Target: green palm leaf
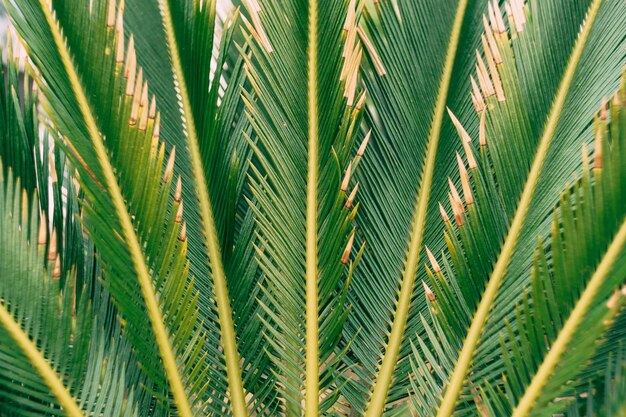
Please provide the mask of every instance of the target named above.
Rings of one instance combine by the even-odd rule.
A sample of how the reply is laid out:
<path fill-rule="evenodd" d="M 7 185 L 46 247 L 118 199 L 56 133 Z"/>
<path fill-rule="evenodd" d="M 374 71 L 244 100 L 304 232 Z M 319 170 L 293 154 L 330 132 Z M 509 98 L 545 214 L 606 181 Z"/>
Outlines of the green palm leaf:
<path fill-rule="evenodd" d="M 259 308 L 256 298 L 259 277 L 253 251 L 254 223 L 247 201 L 247 174 L 251 152 L 246 139 L 250 133 L 249 123 L 243 115 L 243 104 L 240 95 L 245 76 L 237 49 L 232 44 L 239 31 L 237 14 L 222 21 L 217 17 L 216 2 L 170 2 L 168 8 L 172 13 L 164 27 L 161 2 L 132 1 L 127 2 L 128 25 L 137 36 L 138 60 L 146 69 L 146 74 L 162 107 L 162 132 L 166 142 L 177 147 L 176 168 L 183 179 L 182 195 L 185 206 L 184 218 L 187 223 L 190 270 L 195 277 L 199 296 L 199 313 L 207 334 L 205 348 L 214 362 L 207 372 L 214 388 L 209 408 L 219 416 L 232 411 L 226 391 L 238 393 L 235 406 L 240 414 L 245 403 L 241 394 L 241 368 L 249 366 L 247 361 L 252 361 L 259 372 L 249 373 L 242 381 L 246 392 L 257 392 L 256 384 L 264 385 L 269 373 L 264 370 L 269 361 L 263 352 L 263 344 L 258 344 L 254 337 L 261 325 L 255 310 Z M 212 241 L 219 244 L 220 259 L 208 260 L 206 226 L 216 231 Z M 180 82 L 184 82 L 189 102 L 188 113 L 181 117 L 181 105 L 184 100 L 178 91 Z M 223 349 L 222 328 L 231 328 L 230 349 Z M 200 211 L 201 206 L 210 206 L 213 219 L 207 219 Z M 209 200 L 199 202 L 198 188 L 204 189 Z M 228 286 L 227 296 L 217 296 L 217 291 L 223 291 L 225 282 Z M 195 138 L 188 136 L 188 124 L 193 124 Z M 211 268 L 213 263 L 222 265 L 215 276 Z M 201 168 L 191 163 L 192 157 L 202 161 Z M 255 395 L 253 401 L 263 408 L 263 401 Z M 245 362 L 238 365 L 237 356 Z M 161 49 L 154 45 L 169 45 Z M 228 389 L 232 381 L 234 389 Z M 198 144 L 190 146 L 192 140 Z"/>
<path fill-rule="evenodd" d="M 354 2 L 336 2 L 322 6 L 311 0 L 304 14 L 298 2 L 276 3 L 251 1 L 246 3 L 249 13 L 252 59 L 246 64 L 254 94 L 246 96 L 250 120 L 258 137 L 255 153 L 256 161 L 251 186 L 259 236 L 258 257 L 265 278 L 262 302 L 269 353 L 273 359 L 286 415 L 318 416 L 326 413 L 337 399 L 340 388 L 338 384 L 344 350 L 340 344 L 343 324 L 347 314 L 346 293 L 354 265 L 350 252 L 355 239 L 351 222 L 356 211 L 348 192 L 351 173 L 358 161 L 350 162 L 358 130 L 362 97 L 356 93 L 357 71 L 362 48 L 355 40 L 361 7 Z"/>
<path fill-rule="evenodd" d="M 596 123 L 595 153 L 593 176 L 586 165 L 580 183 L 561 197 L 560 212 L 554 219 L 549 248 L 544 249 L 541 243 L 536 252 L 532 273 L 530 293 L 520 306 L 516 322 L 520 335 L 509 334 L 502 353 L 505 362 L 508 397 L 501 407 L 515 403 L 515 409 L 505 412 L 514 416 L 539 415 L 551 409 L 557 412 L 566 402 L 551 403 L 555 398 L 564 396 L 575 386 L 563 382 L 574 380 L 585 363 L 590 359 L 601 338 L 621 310 L 622 298 L 619 291 L 611 296 L 616 287 L 625 283 L 626 270 L 624 264 L 623 248 L 626 243 L 626 231 L 623 195 L 625 172 L 621 163 L 625 137 L 620 128 L 620 121 L 624 116 L 621 96 L 625 93 L 622 88 L 612 109 L 610 123 L 600 117 Z M 536 329 L 543 329 L 544 337 L 536 333 Z M 604 152 L 610 156 L 604 162 Z"/>
<path fill-rule="evenodd" d="M 516 11 L 509 12 L 511 42 L 496 20 L 491 18 L 497 52 L 503 63 L 499 65 L 487 35 L 484 41 L 485 59 L 483 68 L 478 67 L 479 82 L 473 92 L 474 101 L 484 121 L 480 131 L 481 157 L 479 166 L 470 162 L 471 179 L 475 181 L 474 192 L 469 186 L 469 174 L 460 159 L 462 182 L 467 205 L 466 209 L 456 191 L 452 191 L 451 198 L 457 229 L 448 221 L 447 239 L 454 272 L 446 266 L 446 275 L 456 274 L 454 292 L 458 297 L 448 298 L 441 309 L 447 325 L 440 325 L 447 334 L 448 351 L 456 351 L 465 338 L 458 362 L 455 353 L 450 360 L 456 364 L 439 411 L 439 415 L 448 415 L 455 408 L 459 394 L 464 393 L 463 406 L 473 407 L 472 385 L 464 382 L 472 360 L 478 365 L 470 380 L 492 379 L 498 372 L 501 362 L 494 350 L 498 343 L 498 332 L 504 319 L 514 314 L 511 308 L 520 295 L 520 287 L 524 279 L 520 263 L 532 259 L 530 243 L 544 230 L 551 203 L 555 204 L 553 191 L 578 167 L 571 165 L 571 155 L 588 125 L 573 121 L 590 112 L 589 97 L 593 95 L 597 99 L 614 84 L 625 55 L 614 45 L 607 45 L 607 39 L 612 39 L 612 28 L 624 23 L 617 2 L 604 3 L 581 4 L 571 9 L 572 13 L 564 25 L 539 25 L 557 10 L 550 6 L 515 4 Z M 562 80 L 557 83 L 555 77 L 549 78 L 530 49 L 553 53 L 556 62 L 561 62 L 561 69 L 553 68 Z M 592 63 L 601 56 L 614 71 L 599 71 Z M 543 91 L 551 91 L 553 99 L 531 93 L 540 84 Z M 548 46 L 553 42 L 570 43 L 570 48 Z M 483 294 L 483 286 L 487 275 L 492 277 Z M 462 136 L 466 134 L 460 124 L 455 120 Z M 433 265 L 436 274 L 441 273 L 434 260 Z M 466 338 L 466 326 L 472 326 Z M 545 39 L 545 45 L 536 39 Z M 497 94 L 499 82 L 502 90 Z"/>
<path fill-rule="evenodd" d="M 125 329 L 138 354 L 144 371 L 156 385 L 155 394 L 164 403 L 168 403 L 167 393 L 172 393 L 173 403 L 181 415 L 191 415 L 191 404 L 201 401 L 205 384 L 202 379 L 205 362 L 200 350 L 192 347 L 202 345 L 202 335 L 196 331 L 196 298 L 188 281 L 184 255 L 186 246 L 185 225 L 177 221 L 178 203 L 167 213 L 172 181 L 173 153 L 164 169 L 164 148 L 158 144 L 158 119 L 153 101 L 148 102 L 148 86 L 142 82 L 142 71 L 136 72 L 136 61 L 131 41 L 124 61 L 122 7 L 116 12 L 115 2 L 100 2 L 92 6 L 79 2 L 61 2 L 55 5 L 55 18 L 46 2 L 18 1 L 8 3 L 8 8 L 39 72 L 38 81 L 45 96 L 45 108 L 64 139 L 58 143 L 67 148 L 76 168 L 88 203 L 84 207 L 87 220 L 85 224 L 100 251 L 109 289 L 125 319 Z M 141 171 L 143 175 L 117 177 L 115 171 Z M 92 99 L 98 103 L 97 111 L 91 106 Z M 29 22 L 46 22 L 46 25 L 33 25 Z M 135 276 L 138 280 L 128 281 L 128 276 Z"/>
<path fill-rule="evenodd" d="M 54 258 L 45 265 L 46 251 L 46 223 L 38 224 L 39 212 L 37 199 L 31 199 L 9 169 L 8 176 L 0 181 L 0 278 L 0 388 L 0 406 L 4 414 L 13 416 L 44 415 L 81 416 L 85 415 L 136 416 L 134 392 L 132 384 L 128 385 L 123 363 L 129 358 L 130 350 L 127 345 L 110 341 L 107 336 L 119 337 L 121 329 L 107 318 L 108 297 L 96 296 L 93 304 L 84 294 L 90 289 L 85 285 L 80 289 L 76 287 L 76 268 L 64 281 L 56 274 Z"/>
<path fill-rule="evenodd" d="M 223 0 L 3 0 L 27 57 L 20 60 L 9 40 L 0 90 L 0 275 L 0 408 L 5 415 L 138 416 L 345 416 L 610 415 L 620 414 L 626 313 L 623 307 L 624 253 L 623 81 L 617 96 L 596 115 L 597 105 L 616 90 L 626 61 L 624 0 L 357 0 L 321 1 Z M 593 148 L 593 169 L 588 161 L 587 148 Z"/>
<path fill-rule="evenodd" d="M 374 71 L 376 60 L 371 56 L 372 68 L 364 73 L 365 86 L 372 100 L 368 110 L 368 123 L 372 128 L 372 152 L 357 174 L 363 190 L 363 207 L 361 219 L 368 248 L 361 267 L 357 269 L 350 294 L 354 312 L 348 319 L 350 334 L 357 335 L 352 348 L 354 371 L 358 377 L 350 381 L 346 399 L 356 411 L 372 416 L 380 415 L 387 407 L 398 410 L 410 387 L 409 343 L 406 336 L 419 332 L 422 326 L 417 313 L 425 307 L 422 302 L 413 302 L 417 294 L 415 287 L 423 243 L 427 241 L 430 247 L 441 247 L 442 241 L 434 238 L 433 228 L 427 226 L 434 223 L 437 207 L 436 201 L 443 197 L 443 184 L 450 169 L 455 143 L 453 126 L 445 116 L 445 103 L 462 105 L 464 114 L 472 111 L 466 100 L 460 100 L 460 93 L 468 88 L 468 73 L 474 58 L 472 51 L 479 39 L 482 12 L 487 4 L 483 2 L 384 1 L 376 4 L 364 27 L 381 59 L 387 75 L 381 77 Z"/>

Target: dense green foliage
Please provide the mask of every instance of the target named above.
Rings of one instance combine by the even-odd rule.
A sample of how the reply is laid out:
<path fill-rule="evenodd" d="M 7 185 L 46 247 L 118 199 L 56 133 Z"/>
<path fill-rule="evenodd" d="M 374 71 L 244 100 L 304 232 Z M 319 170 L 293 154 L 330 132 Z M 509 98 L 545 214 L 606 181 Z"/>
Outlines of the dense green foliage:
<path fill-rule="evenodd" d="M 19 42 L 8 36 L 0 92 L 0 415 L 5 416 L 405 416 L 624 416 L 626 412 L 626 9 L 623 0 L 376 0 L 247 0 L 224 14 L 214 0 L 3 0 Z"/>

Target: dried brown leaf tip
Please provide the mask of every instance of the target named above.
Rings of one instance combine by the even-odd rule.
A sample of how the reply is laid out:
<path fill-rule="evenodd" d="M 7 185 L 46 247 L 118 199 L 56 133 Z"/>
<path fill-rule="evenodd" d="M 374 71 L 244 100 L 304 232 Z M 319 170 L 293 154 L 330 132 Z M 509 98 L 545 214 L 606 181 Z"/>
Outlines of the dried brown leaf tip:
<path fill-rule="evenodd" d="M 347 100 L 348 106 L 353 106 L 358 84 L 358 79 L 359 69 L 363 53 L 362 45 L 358 40 L 356 0 L 351 0 L 348 6 L 345 22 L 343 28 L 346 36 L 342 56 L 344 59 L 343 66 L 340 75 L 340 80 L 345 82 L 344 91 L 344 96 Z"/>
<path fill-rule="evenodd" d="M 353 188 L 346 201 L 345 206 L 346 209 L 350 209 L 352 206 L 359 188 L 359 184 L 357 183 L 354 188 Z"/>
<path fill-rule="evenodd" d="M 451 195 L 455 204 L 459 205 L 463 207 L 462 201 L 458 192 L 454 184 L 450 178 L 448 178 L 448 182 L 450 190 Z"/>
<path fill-rule="evenodd" d="M 441 272 L 441 268 L 436 259 L 432 253 L 426 245 L 425 249 L 430 263 L 435 274 Z"/>
<path fill-rule="evenodd" d="M 360 25 L 357 28 L 357 32 L 362 43 L 367 51 L 368 54 L 376 71 L 379 76 L 386 76 L 386 70 L 379 55 L 370 39 Z"/>
<path fill-rule="evenodd" d="M 486 66 L 483 59 L 478 50 L 475 51 L 477 60 L 476 71 L 480 87 L 485 98 L 488 98 L 495 95 L 495 90 L 491 79 Z"/>
<path fill-rule="evenodd" d="M 178 176 L 175 188 L 174 199 L 176 202 L 180 203 L 182 200 L 182 181 L 181 176 Z"/>
<path fill-rule="evenodd" d="M 606 305 L 609 310 L 613 310 L 617 308 L 619 306 L 622 296 L 621 292 L 619 290 L 615 290 L 611 296 L 607 301 Z"/>
<path fill-rule="evenodd" d="M 153 145 L 155 145 L 155 141 L 157 144 L 160 134 L 160 113 L 157 113 L 153 130 Z M 155 149 L 157 147 L 153 146 L 154 150 Z"/>
<path fill-rule="evenodd" d="M 151 101 L 148 113 L 148 117 L 150 120 L 154 120 L 156 116 L 156 99 L 154 95 L 153 94 Z"/>
<path fill-rule="evenodd" d="M 108 4 L 107 13 L 107 28 L 111 28 L 115 26 L 116 12 L 116 1 L 112 0 L 110 0 Z"/>
<path fill-rule="evenodd" d="M 48 249 L 48 253 L 47 258 L 48 261 L 54 261 L 57 257 L 58 252 L 57 249 L 57 233 L 55 228 L 53 228 L 50 238 Z"/>
<path fill-rule="evenodd" d="M 470 79 L 472 87 L 472 91 L 471 95 L 474 106 L 477 113 L 483 113 L 486 109 L 486 105 L 481 91 L 474 77 L 470 75 Z"/>
<path fill-rule="evenodd" d="M 177 148 L 173 147 L 167 162 L 164 172 L 162 181 L 164 182 L 162 183 L 167 183 L 171 177 L 173 171 L 175 160 L 176 149 Z"/>
<path fill-rule="evenodd" d="M 493 84 L 496 96 L 499 102 L 503 102 L 505 98 L 504 92 L 501 80 L 497 68 L 496 62 L 492 54 L 491 48 L 484 34 L 481 38 L 485 55 L 485 56 Z"/>
<path fill-rule="evenodd" d="M 608 101 L 606 97 L 605 96 L 602 100 L 602 103 L 600 108 L 599 115 L 601 121 L 606 121 L 608 117 L 608 105 L 609 105 Z"/>
<path fill-rule="evenodd" d="M 505 9 L 510 21 L 512 21 L 515 28 L 516 32 L 520 33 L 524 31 L 524 26 L 526 22 L 526 18 L 524 8 L 524 0 L 512 0 L 505 4 Z"/>
<path fill-rule="evenodd" d="M 55 261 L 53 270 L 52 275 L 53 278 L 57 279 L 61 277 L 61 269 L 60 256 L 61 255 L 57 254 Z"/>
<path fill-rule="evenodd" d="M 456 188 L 449 177 L 448 179 L 450 190 L 452 191 L 448 194 L 456 224 L 460 227 L 464 225 L 463 215 L 465 211 L 465 208 Z"/>
<path fill-rule="evenodd" d="M 502 34 L 506 32 L 506 28 L 502 14 L 499 5 L 498 0 L 493 0 L 493 2 L 488 4 L 488 11 L 490 18 L 491 25 L 496 33 Z"/>
<path fill-rule="evenodd" d="M 474 204 L 474 201 L 471 187 L 469 174 L 466 169 L 462 159 L 457 151 L 456 155 L 457 161 L 459 168 L 462 188 L 465 200 L 465 201 L 468 206 Z"/>
<path fill-rule="evenodd" d="M 483 24 L 485 31 L 486 36 L 490 51 L 496 64 L 500 65 L 503 61 L 496 41 L 494 35 L 492 27 L 489 23 L 487 17 L 483 14 Z"/>
<path fill-rule="evenodd" d="M 348 188 L 351 177 L 352 171 L 352 162 L 350 162 L 347 168 L 343 179 L 341 185 L 341 190 L 342 192 L 346 192 Z"/>
<path fill-rule="evenodd" d="M 470 146 L 469 143 L 472 139 L 469 135 L 456 116 L 452 112 L 448 107 L 447 109 L 448 113 L 461 139 L 462 144 L 466 155 L 468 160 L 468 164 L 471 170 L 477 167 L 477 164 Z"/>
<path fill-rule="evenodd" d="M 487 145 L 486 138 L 486 118 L 485 113 L 482 113 L 480 118 L 479 127 L 479 145 L 482 147 Z"/>
<path fill-rule="evenodd" d="M 361 110 L 363 107 L 366 101 L 367 96 L 364 90 L 360 95 L 355 105 L 355 107 L 357 110 Z"/>
<path fill-rule="evenodd" d="M 123 14 L 123 2 L 119 6 L 115 27 L 115 35 L 116 53 L 115 58 L 116 64 L 121 64 L 124 60 L 124 37 Z M 111 3 L 115 3 L 112 0 Z M 132 40 L 132 34 L 131 37 Z"/>
<path fill-rule="evenodd" d="M 248 29 L 257 42 L 269 53 L 273 52 L 273 48 L 262 24 L 259 14 L 261 11 L 261 7 L 257 0 L 244 0 L 243 2 L 250 15 L 252 23 L 251 25 L 245 17 L 246 16 L 242 16 L 242 19 L 248 28 Z"/>
<path fill-rule="evenodd" d="M 140 117 L 139 122 L 139 128 L 141 131 L 145 131 L 147 127 L 148 118 L 149 114 L 148 103 L 148 85 L 147 81 L 146 81 L 142 90 L 141 98 L 139 104 Z"/>
<path fill-rule="evenodd" d="M 472 140 L 468 133 L 467 132 L 458 119 L 454 114 L 449 108 L 446 108 L 449 116 L 458 133 L 462 140 L 462 142 L 469 142 Z"/>
<path fill-rule="evenodd" d="M 602 127 L 596 124 L 594 143 L 594 169 L 599 170 L 603 168 L 603 132 Z"/>
<path fill-rule="evenodd" d="M 183 222 L 180 231 L 179 238 L 178 238 L 180 242 L 185 242 L 187 239 L 187 229 L 186 222 Z"/>
<path fill-rule="evenodd" d="M 47 242 L 47 232 L 48 234 L 47 220 L 45 212 L 40 216 L 40 221 L 38 231 L 38 245 L 45 245 Z"/>
<path fill-rule="evenodd" d="M 422 284 L 424 291 L 425 294 L 427 298 L 430 302 L 434 302 L 436 301 L 436 297 L 434 293 L 426 283 L 426 282 L 422 280 Z"/>
<path fill-rule="evenodd" d="M 131 33 L 129 40 L 128 48 L 126 54 L 125 65 L 124 76 L 127 80 L 127 86 L 129 85 L 134 86 L 134 79 L 136 68 L 136 56 L 134 44 L 134 38 Z M 132 82 L 130 78 L 132 75 Z"/>
<path fill-rule="evenodd" d="M 442 219 L 444 223 L 448 223 L 450 220 L 448 215 L 443 206 L 441 202 L 439 202 L 439 208 Z"/>
<path fill-rule="evenodd" d="M 180 201 L 180 202 L 175 219 L 175 222 L 180 224 L 182 221 L 183 217 L 184 205 L 183 201 Z"/>
<path fill-rule="evenodd" d="M 358 157 L 362 157 L 366 149 L 369 142 L 372 130 L 370 129 L 365 136 L 359 147 L 357 151 L 357 155 Z"/>
<path fill-rule="evenodd" d="M 354 242 L 355 232 L 353 232 L 348 240 L 348 241 L 345 248 L 341 258 L 341 264 L 346 265 L 349 259 L 352 248 Z"/>
<path fill-rule="evenodd" d="M 131 89 L 128 88 L 130 84 L 128 83 L 126 93 L 127 91 L 127 96 L 132 96 L 132 101 L 130 118 L 129 123 L 132 127 L 136 125 L 139 113 L 141 101 L 142 92 L 141 92 L 143 81 L 143 69 L 139 67 L 139 69 L 134 87 Z M 130 83 L 130 78 L 128 82 Z"/>

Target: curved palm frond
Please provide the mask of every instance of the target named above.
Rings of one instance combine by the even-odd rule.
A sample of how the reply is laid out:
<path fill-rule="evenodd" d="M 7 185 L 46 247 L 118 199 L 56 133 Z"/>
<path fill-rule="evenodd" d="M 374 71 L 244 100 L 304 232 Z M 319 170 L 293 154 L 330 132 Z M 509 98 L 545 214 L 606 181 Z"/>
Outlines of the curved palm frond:
<path fill-rule="evenodd" d="M 456 227 L 452 226 L 447 213 L 442 211 L 447 228 L 446 237 L 453 269 L 444 258 L 445 279 L 435 256 L 431 257 L 431 283 L 436 287 L 448 287 L 453 296 L 442 296 L 437 314 L 438 328 L 448 336 L 432 343 L 452 355 L 437 362 L 445 365 L 437 377 L 445 395 L 438 412 L 446 416 L 457 407 L 461 409 L 481 407 L 474 382 L 493 381 L 503 367 L 498 353 L 501 324 L 515 314 L 513 306 L 520 298 L 527 268 L 522 265 L 532 259 L 532 247 L 537 236 L 544 233 L 551 208 L 556 203 L 554 190 L 579 168 L 580 164 L 572 164 L 572 154 L 588 130 L 588 125 L 579 121 L 583 114 L 591 115 L 590 97 L 595 96 L 597 101 L 618 79 L 624 55 L 619 46 L 623 39 L 613 37 L 613 28 L 623 25 L 623 14 L 616 2 L 603 2 L 583 2 L 568 10 L 572 14 L 560 25 L 543 25 L 558 9 L 553 5 L 522 4 L 518 2 L 507 7 L 509 33 L 496 7 L 491 7 L 490 18 L 485 18 L 486 33 L 483 38 L 484 61 L 480 53 L 472 96 L 476 110 L 480 115 L 479 136 L 482 155 L 476 163 L 467 131 L 455 116 L 451 115 L 462 139 L 470 168 L 469 173 L 462 159 L 458 157 L 465 205 L 452 182 L 450 196 Z M 554 66 L 548 73 L 538 57 L 545 53 L 554 55 Z M 440 405 L 434 394 L 435 402 L 424 406 L 425 412 Z M 601 72 L 593 63 L 601 60 L 607 64 Z M 534 94 L 538 87 L 551 95 Z M 449 363 L 455 363 L 455 372 L 450 372 Z M 485 278 L 492 276 L 484 292 Z M 459 357 L 455 352 L 464 346 Z M 462 394 L 462 401 L 457 406 L 457 400 Z"/>
<path fill-rule="evenodd" d="M 37 414 L 79 416 L 93 415 L 128 417 L 137 415 L 134 390 L 127 382 L 124 363 L 130 356 L 129 346 L 109 340 L 108 336 L 119 337 L 120 331 L 106 314 L 107 298 L 95 297 L 93 302 L 84 294 L 89 291 L 87 282 L 81 289 L 76 287 L 76 268 L 62 280 L 55 256 L 50 259 L 50 248 L 46 249 L 47 233 L 45 222 L 39 223 L 40 214 L 37 199 L 31 198 L 9 169 L 7 177 L 0 181 L 0 298 L 0 393 L 0 407 L 6 415 L 23 416 Z"/>
<path fill-rule="evenodd" d="M 241 38 L 237 13 L 222 20 L 216 12 L 216 2 L 172 2 L 129 0 L 126 4 L 127 25 L 136 36 L 137 56 L 161 106 L 162 135 L 165 142 L 177 148 L 176 170 L 182 176 L 182 197 L 185 207 L 183 217 L 187 225 L 188 257 L 199 295 L 199 316 L 207 335 L 205 349 L 211 362 L 207 376 L 211 381 L 211 400 L 208 405 L 212 413 L 222 415 L 232 413 L 228 392 L 238 393 L 235 406 L 240 414 L 245 403 L 239 387 L 243 382 L 244 392 L 255 394 L 247 401 L 252 412 L 254 402 L 262 409 L 269 399 L 259 397 L 272 373 L 266 371 L 269 361 L 256 337 L 261 324 L 257 314 L 258 268 L 254 256 L 254 223 L 247 199 L 249 195 L 247 175 L 251 150 L 246 139 L 250 136 L 249 122 L 243 115 L 241 92 L 245 77 L 238 49 L 233 46 L 234 40 Z M 206 226 L 215 230 L 212 243 L 219 243 L 220 258 L 208 259 Z M 181 81 L 185 84 L 189 105 L 185 114 L 181 114 L 182 97 L 179 93 Z M 223 326 L 230 328 L 229 349 L 224 349 L 221 335 Z M 201 207 L 210 207 L 213 219 L 206 219 L 200 211 Z M 212 262 L 220 262 L 222 273 L 212 274 Z M 193 124 L 196 139 L 189 137 L 188 124 Z M 201 203 L 198 198 L 199 187 L 208 198 Z M 250 367 L 253 362 L 255 371 L 242 375 L 242 369 Z M 192 154 L 201 161 L 201 165 L 191 163 Z M 227 283 L 227 296 L 222 295 Z M 244 362 L 238 364 L 237 356 Z M 197 145 L 190 146 L 192 139 Z"/>
<path fill-rule="evenodd" d="M 247 401 L 245 397 L 240 348 L 236 331 L 246 332 L 246 323 L 241 323 L 241 329 L 236 329 L 234 318 L 250 308 L 255 299 L 248 296 L 253 292 L 257 277 L 256 268 L 249 268 L 254 261 L 246 240 L 235 243 L 237 238 L 250 236 L 235 230 L 235 221 L 252 223 L 251 218 L 245 214 L 242 179 L 245 178 L 251 153 L 244 136 L 248 124 L 242 116 L 240 93 L 244 74 L 241 67 L 241 61 L 234 63 L 235 68 L 230 70 L 228 86 L 223 94 L 219 92 L 233 34 L 236 27 L 237 15 L 225 23 L 216 59 L 216 68 L 213 74 L 202 69 L 212 61 L 216 20 L 215 1 L 202 3 L 190 1 L 160 1 L 160 10 L 171 62 L 174 82 L 178 94 L 183 130 L 189 155 L 190 169 L 196 192 L 194 197 L 198 202 L 201 234 L 208 253 L 211 283 L 209 301 L 216 304 L 216 313 L 220 336 L 219 345 L 223 358 L 229 395 L 227 408 L 236 416 L 247 416 Z M 228 279 L 227 273 L 240 273 L 248 291 L 244 298 L 233 299 L 230 294 L 236 282 Z M 243 353 L 249 353 L 246 360 L 252 360 L 259 348 L 246 344 Z M 244 262 L 236 267 L 231 262 L 232 256 Z M 237 219 L 238 210 L 243 210 L 243 218 Z M 257 322 L 254 316 L 252 322 Z"/>
<path fill-rule="evenodd" d="M 234 0 L 224 15 L 221 0 L 3 0 L 27 57 L 20 61 L 9 41 L 0 90 L 0 206 L 0 411 L 6 415 L 136 416 L 443 416 L 618 415 L 623 412 L 626 257 L 624 134 L 626 11 L 621 0 L 358 0 L 318 1 Z M 603 98 L 620 89 L 609 106 Z M 593 148 L 593 166 L 586 148 Z"/>
<path fill-rule="evenodd" d="M 90 4 L 69 1 L 54 3 L 54 14 L 47 1 L 8 1 L 8 9 L 37 69 L 36 78 L 45 98 L 44 106 L 62 138 L 57 143 L 66 149 L 75 167 L 85 195 L 85 225 L 99 250 L 108 288 L 125 320 L 125 331 L 134 346 L 144 371 L 154 384 L 155 395 L 167 406 L 170 392 L 179 415 L 191 415 L 191 406 L 200 402 L 207 385 L 202 379 L 206 369 L 200 347 L 203 337 L 196 324 L 196 301 L 192 281 L 187 281 L 186 248 L 186 226 L 180 223 L 180 184 L 176 188 L 172 210 L 168 212 L 173 174 L 174 154 L 164 163 L 164 146 L 159 146 L 159 123 L 154 100 L 148 101 L 148 85 L 143 82 L 141 69 L 137 71 L 133 40 L 125 49 L 123 34 L 123 6 L 117 8 L 114 1 Z M 117 177 L 116 172 L 141 172 L 141 175 Z M 127 280 L 134 275 L 138 280 Z M 31 22 L 46 22 L 35 25 Z"/>
<path fill-rule="evenodd" d="M 517 417 L 557 412 L 565 406 L 566 401 L 553 402 L 555 398 L 562 397 L 576 389 L 575 384 L 563 382 L 575 380 L 580 371 L 589 361 L 612 322 L 622 309 L 623 297 L 617 288 L 626 283 L 626 260 L 623 249 L 626 244 L 626 213 L 623 199 L 626 174 L 622 162 L 625 137 L 619 126 L 624 114 L 622 102 L 625 90 L 621 89 L 612 108 L 610 122 L 606 120 L 606 108 L 596 120 L 595 152 L 593 174 L 588 165 L 584 166 L 583 177 L 575 187 L 565 192 L 561 198 L 559 213 L 554 218 L 549 248 L 540 242 L 535 254 L 529 293 L 518 307 L 516 319 L 503 342 L 507 399 L 499 398 L 500 411 Z M 518 334 L 512 333 L 514 327 L 519 329 Z M 506 410 L 510 404 L 515 408 Z"/>
<path fill-rule="evenodd" d="M 451 172 L 454 144 L 452 123 L 444 116 L 446 103 L 461 107 L 465 113 L 471 112 L 471 105 L 460 99 L 461 93 L 469 86 L 469 69 L 474 58 L 472 51 L 480 40 L 481 14 L 487 2 L 440 1 L 382 1 L 376 3 L 363 23 L 363 33 L 369 34 L 373 47 L 381 57 L 370 56 L 371 66 L 364 73 L 364 83 L 371 100 L 368 104 L 367 124 L 372 128 L 371 154 L 356 173 L 363 195 L 362 213 L 359 217 L 368 246 L 361 266 L 356 271 L 350 293 L 353 312 L 348 319 L 350 338 L 355 337 L 350 356 L 356 378 L 349 379 L 346 400 L 356 412 L 375 416 L 387 411 L 402 415 L 410 386 L 410 345 L 406 336 L 421 332 L 422 325 L 418 318 L 419 312 L 425 308 L 415 284 L 420 271 L 418 267 L 424 241 L 431 247 L 441 247 L 442 241 L 436 238 L 431 226 L 437 213 L 436 201 L 441 199 L 446 172 Z M 379 58 L 387 74 L 381 78 L 375 70 Z"/>
<path fill-rule="evenodd" d="M 362 55 L 362 47 L 357 38 L 357 27 L 362 5 L 355 1 L 320 5 L 312 0 L 304 13 L 299 2 L 246 1 L 252 57 L 245 62 L 254 94 L 247 93 L 245 98 L 251 123 L 257 136 L 251 188 L 259 240 L 257 246 L 258 258 L 264 277 L 261 301 L 269 353 L 274 363 L 278 390 L 285 402 L 283 412 L 288 415 L 316 416 L 326 414 L 335 403 L 341 390 L 339 376 L 342 372 L 345 349 L 341 344 L 342 329 L 348 312 L 346 294 L 354 266 L 360 255 L 352 255 L 352 246 L 357 245 L 352 223 L 356 210 L 354 203 L 356 184 L 349 192 L 351 177 L 364 148 L 354 158 L 353 145 L 356 140 L 364 96 L 357 93 L 358 69 Z"/>

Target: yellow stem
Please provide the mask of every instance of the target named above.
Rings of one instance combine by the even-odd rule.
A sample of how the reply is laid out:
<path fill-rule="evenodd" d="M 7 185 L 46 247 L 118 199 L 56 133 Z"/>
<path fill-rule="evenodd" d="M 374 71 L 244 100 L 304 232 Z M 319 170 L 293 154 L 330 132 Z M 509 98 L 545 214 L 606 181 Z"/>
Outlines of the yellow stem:
<path fill-rule="evenodd" d="M 404 337 L 419 262 L 432 183 L 435 162 L 448 93 L 463 22 L 468 2 L 467 0 L 461 0 L 458 5 L 452 29 L 436 103 L 432 125 L 428 140 L 427 155 L 425 163 L 423 177 L 416 202 L 416 209 L 413 220 L 413 229 L 411 234 L 407 257 L 404 269 L 397 307 L 386 350 L 372 393 L 366 412 L 364 417 L 377 417 L 382 415 Z"/>
<path fill-rule="evenodd" d="M 234 417 L 246 417 L 248 414 L 242 379 L 242 375 L 230 300 L 225 271 L 223 265 L 221 251 L 201 155 L 198 140 L 193 113 L 185 79 L 178 47 L 175 35 L 169 0 L 160 0 L 162 8 L 162 17 L 173 67 L 173 72 L 179 88 L 181 104 L 186 126 L 188 146 L 197 194 L 200 212 L 212 275 L 219 320 L 229 388 L 231 409 Z"/>
<path fill-rule="evenodd" d="M 307 191 L 306 232 L 306 365 L 305 398 L 305 417 L 318 417 L 319 411 L 319 384 L 318 307 L 318 281 L 317 210 L 318 156 L 318 97 L 317 64 L 317 0 L 309 0 L 308 69 L 308 168 Z"/>
<path fill-rule="evenodd" d="M 85 93 L 83 90 L 62 35 L 52 14 L 47 0 L 39 0 L 40 5 L 49 26 L 80 109 L 85 120 L 86 126 L 104 176 L 105 184 L 108 189 L 121 225 L 125 241 L 128 246 L 149 317 L 175 404 L 180 415 L 184 417 L 191 417 L 192 413 L 178 369 L 175 358 L 153 286 L 153 282 L 144 257 L 141 245 L 137 236 L 120 189 L 105 146 Z"/>
<path fill-rule="evenodd" d="M 452 415 L 461 391 L 477 345 L 484 326 L 487 320 L 498 290 L 507 270 L 510 259 L 515 249 L 520 234 L 525 221 L 527 212 L 533 199 L 534 194 L 549 147 L 555 132 L 577 67 L 585 45 L 602 0 L 595 0 L 590 7 L 588 15 L 571 55 L 551 110 L 523 191 L 511 225 L 501 251 L 482 298 L 472 322 L 438 412 L 436 417 L 446 417 Z"/>
<path fill-rule="evenodd" d="M 22 350 L 23 354 L 28 358 L 31 363 L 44 380 L 46 384 L 61 406 L 68 417 L 83 417 L 83 413 L 72 396 L 62 381 L 46 359 L 29 337 L 22 329 L 9 312 L 4 304 L 0 303 L 0 322 L 12 338 Z"/>
<path fill-rule="evenodd" d="M 531 411 L 543 388 L 557 366 L 585 316 L 591 307 L 599 290 L 603 284 L 605 279 L 610 272 L 616 260 L 621 256 L 623 248 L 626 242 L 626 219 L 612 242 L 566 322 L 525 392 L 514 411 L 512 417 L 524 417 Z"/>

